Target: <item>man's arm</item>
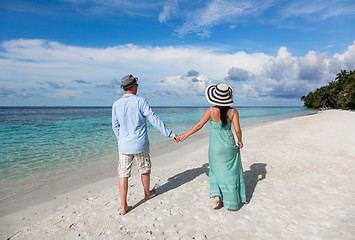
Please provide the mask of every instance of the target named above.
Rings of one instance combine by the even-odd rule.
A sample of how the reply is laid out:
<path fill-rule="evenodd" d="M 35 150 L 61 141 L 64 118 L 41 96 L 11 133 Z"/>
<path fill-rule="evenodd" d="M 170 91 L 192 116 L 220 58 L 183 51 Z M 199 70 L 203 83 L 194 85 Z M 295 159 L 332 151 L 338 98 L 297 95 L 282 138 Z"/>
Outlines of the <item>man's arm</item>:
<path fill-rule="evenodd" d="M 115 111 L 115 106 L 113 106 L 112 109 L 112 128 L 116 136 L 118 142 L 119 136 L 119 131 L 120 127 Z"/>
<path fill-rule="evenodd" d="M 164 124 L 154 112 L 151 108 L 146 100 L 145 99 L 143 100 L 142 109 L 143 115 L 146 116 L 150 123 L 165 136 L 171 138 L 173 138 L 178 137 L 178 136 Z"/>

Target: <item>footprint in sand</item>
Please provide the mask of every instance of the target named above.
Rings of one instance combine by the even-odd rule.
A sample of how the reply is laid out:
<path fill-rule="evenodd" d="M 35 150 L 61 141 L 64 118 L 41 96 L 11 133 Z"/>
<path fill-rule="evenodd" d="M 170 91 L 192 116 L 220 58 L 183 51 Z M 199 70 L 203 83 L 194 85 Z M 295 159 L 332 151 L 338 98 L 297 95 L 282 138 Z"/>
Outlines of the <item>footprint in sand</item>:
<path fill-rule="evenodd" d="M 112 230 L 116 231 L 115 230 L 117 227 L 117 221 L 114 219 L 110 217 L 102 217 L 100 223 L 101 221 L 101 233 L 106 235 L 109 236 L 114 232 Z"/>
<path fill-rule="evenodd" d="M 173 207 L 175 206 L 171 207 L 167 209 L 164 210 L 166 216 L 175 216 L 179 214 L 181 215 L 180 211 L 179 213 L 179 208 L 177 207 Z"/>

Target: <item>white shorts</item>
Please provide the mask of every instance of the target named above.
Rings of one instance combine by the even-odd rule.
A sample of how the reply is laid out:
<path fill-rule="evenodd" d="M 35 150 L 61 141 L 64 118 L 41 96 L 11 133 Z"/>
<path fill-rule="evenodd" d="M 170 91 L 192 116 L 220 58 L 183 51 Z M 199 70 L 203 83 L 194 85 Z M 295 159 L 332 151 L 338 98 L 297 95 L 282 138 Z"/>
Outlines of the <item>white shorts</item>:
<path fill-rule="evenodd" d="M 150 152 L 149 147 L 142 152 L 135 154 L 123 154 L 119 153 L 118 169 L 118 173 L 119 177 L 130 177 L 131 175 L 131 169 L 133 162 L 134 158 L 136 160 L 138 168 L 138 170 L 140 174 L 149 173 L 151 170 Z"/>

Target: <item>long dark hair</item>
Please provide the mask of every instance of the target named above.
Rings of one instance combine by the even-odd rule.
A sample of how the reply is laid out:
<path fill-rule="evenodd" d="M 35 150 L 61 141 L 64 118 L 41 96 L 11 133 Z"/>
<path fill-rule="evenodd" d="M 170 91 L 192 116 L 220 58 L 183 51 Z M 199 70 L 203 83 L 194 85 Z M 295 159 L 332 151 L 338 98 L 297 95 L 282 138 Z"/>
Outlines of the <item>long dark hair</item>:
<path fill-rule="evenodd" d="M 230 108 L 229 106 L 217 106 L 220 110 L 220 116 L 222 123 L 222 127 L 223 127 L 227 124 L 228 120 L 228 118 L 227 113 Z"/>

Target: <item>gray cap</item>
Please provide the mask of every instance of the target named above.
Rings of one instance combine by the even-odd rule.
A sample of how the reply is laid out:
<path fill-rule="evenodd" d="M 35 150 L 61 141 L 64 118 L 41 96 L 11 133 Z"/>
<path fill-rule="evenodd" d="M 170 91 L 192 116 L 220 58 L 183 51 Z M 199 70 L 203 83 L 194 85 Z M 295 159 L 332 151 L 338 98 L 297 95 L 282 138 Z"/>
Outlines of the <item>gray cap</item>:
<path fill-rule="evenodd" d="M 126 75 L 128 76 L 123 77 L 121 81 L 122 83 L 121 88 L 126 89 L 131 87 L 135 84 L 137 83 L 138 79 L 138 78 L 131 75 Z"/>

